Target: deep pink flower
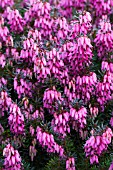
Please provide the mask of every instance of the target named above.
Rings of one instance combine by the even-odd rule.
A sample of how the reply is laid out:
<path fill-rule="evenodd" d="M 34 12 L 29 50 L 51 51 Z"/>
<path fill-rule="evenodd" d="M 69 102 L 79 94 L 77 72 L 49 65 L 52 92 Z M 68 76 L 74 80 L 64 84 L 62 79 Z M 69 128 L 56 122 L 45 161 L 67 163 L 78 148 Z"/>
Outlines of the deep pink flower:
<path fill-rule="evenodd" d="M 59 145 L 55 142 L 54 137 L 53 135 L 43 131 L 40 127 L 37 127 L 36 132 L 37 132 L 36 137 L 37 135 L 37 139 L 39 142 L 41 146 L 42 144 L 42 147 L 47 147 L 47 152 L 54 153 L 56 152 L 57 153 L 61 156 L 59 157 L 64 157 L 64 148 L 63 150 L 62 146 Z"/>
<path fill-rule="evenodd" d="M 84 145 L 86 156 L 86 157 L 90 157 L 90 162 L 91 164 L 95 163 L 99 163 L 98 158 L 103 152 L 107 150 L 108 146 L 111 142 L 111 137 L 112 139 L 113 134 L 112 130 L 110 128 L 106 128 L 106 129 L 101 136 L 99 135 L 95 136 L 91 136 L 86 142 L 85 147 Z"/>
<path fill-rule="evenodd" d="M 21 158 L 18 151 L 17 150 L 13 150 L 15 149 L 10 145 L 12 144 L 8 144 L 4 149 L 3 152 L 3 156 L 5 156 L 4 165 L 5 169 L 10 170 L 18 170 L 23 169 L 22 165 Z"/>
<path fill-rule="evenodd" d="M 67 159 L 66 162 L 66 170 L 75 170 L 75 159 L 72 157 L 71 157 Z"/>
<path fill-rule="evenodd" d="M 15 135 L 24 134 L 25 132 L 24 125 L 25 127 L 24 122 L 24 118 L 23 113 L 22 115 L 20 108 L 16 105 L 18 104 L 14 104 L 12 103 L 10 107 L 10 114 L 8 118 L 8 124 L 9 122 L 11 132 L 15 134 Z"/>

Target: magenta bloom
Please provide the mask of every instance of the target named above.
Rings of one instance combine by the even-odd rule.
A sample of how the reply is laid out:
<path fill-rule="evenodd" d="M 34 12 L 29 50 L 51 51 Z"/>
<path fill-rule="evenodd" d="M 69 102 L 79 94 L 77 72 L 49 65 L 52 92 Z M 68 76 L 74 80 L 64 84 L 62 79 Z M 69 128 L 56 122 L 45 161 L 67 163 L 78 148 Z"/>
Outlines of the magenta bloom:
<path fill-rule="evenodd" d="M 12 103 L 10 107 L 10 114 L 8 118 L 8 124 L 9 122 L 11 132 L 15 134 L 15 135 L 24 134 L 25 133 L 24 126 L 25 126 L 24 123 L 24 118 L 23 113 L 22 115 L 20 108 L 16 105 L 18 104 L 14 104 Z"/>
<path fill-rule="evenodd" d="M 111 142 L 112 136 L 113 138 L 113 133 L 111 129 L 109 128 L 107 128 L 104 133 L 100 136 L 100 135 L 95 136 L 91 136 L 86 142 L 85 146 L 84 147 L 86 155 L 86 157 L 90 157 L 90 162 L 91 164 L 95 163 L 99 163 L 98 157 L 105 151 L 107 150 L 108 146 Z"/>
<path fill-rule="evenodd" d="M 5 156 L 4 164 L 4 168 L 8 170 L 21 170 L 22 168 L 22 164 L 20 155 L 17 149 L 16 151 L 11 145 L 12 144 L 9 144 L 4 148 L 3 152 L 3 156 Z"/>

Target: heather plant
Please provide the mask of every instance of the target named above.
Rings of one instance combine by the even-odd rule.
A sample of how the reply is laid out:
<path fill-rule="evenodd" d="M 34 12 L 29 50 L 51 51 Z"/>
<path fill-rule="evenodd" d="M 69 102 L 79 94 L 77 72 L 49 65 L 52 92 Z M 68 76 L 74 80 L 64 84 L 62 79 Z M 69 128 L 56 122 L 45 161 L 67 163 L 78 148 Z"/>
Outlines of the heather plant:
<path fill-rule="evenodd" d="M 113 23 L 112 19 L 113 15 L 113 0 L 53 0 L 0 0 L 0 169 L 3 170 L 88 170 L 113 170 Z"/>

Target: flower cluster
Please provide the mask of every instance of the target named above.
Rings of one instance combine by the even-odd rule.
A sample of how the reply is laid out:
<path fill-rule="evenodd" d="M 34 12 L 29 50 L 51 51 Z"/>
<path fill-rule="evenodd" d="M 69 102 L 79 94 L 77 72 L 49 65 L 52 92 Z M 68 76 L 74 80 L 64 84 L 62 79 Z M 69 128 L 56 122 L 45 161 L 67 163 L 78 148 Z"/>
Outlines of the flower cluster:
<path fill-rule="evenodd" d="M 2 141 L 3 140 L 3 136 L 2 135 L 4 131 L 4 129 L 2 125 L 0 123 L 0 141 Z M 0 142 L 0 143 L 1 143 L 2 142 Z"/>
<path fill-rule="evenodd" d="M 0 7 L 4 8 L 9 6 L 13 6 L 14 4 L 14 0 L 0 0 Z"/>
<path fill-rule="evenodd" d="M 113 32 L 110 21 L 105 17 L 107 16 L 103 16 L 103 17 L 100 22 L 99 27 L 100 25 L 100 30 L 99 28 L 98 32 L 94 41 L 95 42 L 97 47 L 99 47 L 98 50 L 98 55 L 101 59 L 102 57 L 106 58 L 106 54 L 112 51 L 113 43 Z"/>
<path fill-rule="evenodd" d="M 101 16 L 103 14 L 107 14 L 111 13 L 111 10 L 113 5 L 113 1 L 111 0 L 104 1 L 104 0 L 99 1 L 97 0 L 90 0 L 90 1 L 92 5 L 96 10 L 95 9 L 96 15 L 97 16 Z"/>
<path fill-rule="evenodd" d="M 16 105 L 18 104 L 12 103 L 10 107 L 10 114 L 8 118 L 8 120 L 10 127 L 11 132 L 15 134 L 15 135 L 24 134 L 24 125 L 25 127 L 24 122 L 24 118 L 23 113 L 22 115 L 20 108 Z"/>
<path fill-rule="evenodd" d="M 51 123 L 54 131 L 59 134 L 62 134 L 62 137 L 65 137 L 66 136 L 66 132 L 70 133 L 70 127 L 68 123 L 69 121 L 69 113 L 68 112 L 64 112 L 58 115 L 55 113 L 54 114 L 54 118 Z"/>
<path fill-rule="evenodd" d="M 107 150 L 108 145 L 111 143 L 111 139 L 113 135 L 113 133 L 111 129 L 109 128 L 107 128 L 104 133 L 100 136 L 101 135 L 92 136 L 87 140 L 85 146 L 84 146 L 87 158 L 89 155 L 90 159 L 90 163 L 93 164 L 95 161 L 95 163 L 99 163 L 98 157 L 102 154 L 103 151 Z"/>
<path fill-rule="evenodd" d="M 39 0 L 40 1 L 36 1 L 32 2 L 31 8 L 29 8 L 29 10 L 25 12 L 25 13 L 24 17 L 26 22 L 31 22 L 32 20 L 32 18 L 36 18 L 34 23 L 34 27 L 40 29 L 40 32 L 42 36 L 46 36 L 50 34 L 51 34 L 51 30 L 52 22 L 50 15 L 50 12 L 51 8 L 49 3 L 47 2 L 44 3 Z"/>
<path fill-rule="evenodd" d="M 92 108 L 91 104 L 89 107 L 90 111 L 92 117 L 96 117 L 97 116 L 99 111 L 98 107 L 94 106 Z"/>
<path fill-rule="evenodd" d="M 63 100 L 62 96 L 61 98 L 61 93 L 56 90 L 54 86 L 53 89 L 46 89 L 45 93 L 44 91 L 43 103 L 44 107 L 50 110 L 50 114 L 51 113 L 55 110 L 54 109 L 58 109 L 56 107 L 58 107 L 58 102 L 60 104 Z M 53 108 L 53 105 L 56 106 L 55 108 Z"/>
<path fill-rule="evenodd" d="M 104 110 L 104 106 L 107 102 L 108 101 L 112 100 L 113 98 L 112 94 L 113 92 L 113 74 L 112 73 L 108 71 L 109 72 L 106 72 L 105 76 L 104 74 L 103 82 L 98 82 L 97 86 L 96 87 L 96 94 L 98 103 L 101 105 L 102 110 Z"/>
<path fill-rule="evenodd" d="M 6 42 L 8 34 L 9 34 L 9 29 L 5 26 L 4 25 L 4 19 L 1 15 L 0 18 L 0 41 L 5 42 Z M 0 47 L 1 49 L 2 45 L 0 42 Z"/>
<path fill-rule="evenodd" d="M 9 144 L 4 148 L 3 152 L 3 156 L 5 156 L 4 165 L 4 170 L 6 169 L 9 170 L 18 170 L 22 169 L 22 165 L 21 158 L 17 150 L 14 149 L 12 145 L 11 147 L 11 144 Z"/>
<path fill-rule="evenodd" d="M 111 127 L 113 127 L 113 112 L 112 114 L 112 118 L 111 116 L 110 123 Z"/>
<path fill-rule="evenodd" d="M 38 46 L 34 39 L 32 38 L 28 38 L 24 41 L 23 42 L 23 48 L 20 53 L 20 60 L 21 58 L 24 62 L 29 63 L 29 65 L 33 62 L 36 56 L 37 54 L 38 56 Z"/>
<path fill-rule="evenodd" d="M 75 159 L 72 157 L 71 157 L 67 159 L 66 162 L 66 170 L 75 170 Z"/>
<path fill-rule="evenodd" d="M 43 83 L 43 79 L 46 79 L 49 74 L 50 76 L 50 70 L 47 66 L 47 64 L 46 60 L 42 54 L 41 55 L 40 57 L 36 57 L 34 60 L 34 67 L 35 77 L 36 77 L 38 81 L 42 81 Z"/>
<path fill-rule="evenodd" d="M 1 79 L 0 77 L 0 88 L 2 88 L 7 85 L 7 80 L 2 77 Z"/>
<path fill-rule="evenodd" d="M 107 61 L 102 61 L 101 70 L 103 71 L 107 71 L 113 73 L 113 63 L 111 62 L 108 63 Z"/>
<path fill-rule="evenodd" d="M 58 169 L 75 170 L 75 160 L 77 157 L 76 166 L 77 169 L 84 169 L 84 164 L 86 169 L 93 169 L 95 163 L 101 164 L 103 169 L 104 163 L 101 163 L 102 160 L 111 159 L 109 162 L 112 162 L 112 140 L 113 132 L 109 127 L 113 128 L 113 20 L 113 0 L 35 0 L 0 0 L 0 140 L 0 144 L 6 147 L 3 154 L 5 157 L 3 166 L 3 156 L 1 158 L 0 169 L 4 167 L 3 169 L 15 170 L 22 169 L 21 159 L 18 152 L 20 152 L 25 169 L 51 169 L 55 168 L 50 164 L 59 165 Z M 41 161 L 46 160 L 41 168 L 42 164 L 39 160 L 40 153 L 42 157 Z M 82 154 L 84 145 L 86 157 Z M 90 165 L 85 163 L 90 158 Z M 0 157 L 2 154 L 2 147 L 0 147 Z M 84 160 L 81 165 L 80 158 Z M 29 156 L 24 153 L 29 151 Z M 102 157 L 105 152 L 105 159 Z M 92 136 L 88 135 L 92 131 Z M 13 149 L 18 147 L 18 151 Z M 49 155 L 45 160 L 45 155 Z M 41 151 L 40 147 L 44 148 Z M 30 158 L 32 162 L 29 163 Z M 112 163 L 110 169 L 112 169 Z"/>
<path fill-rule="evenodd" d="M 86 108 L 83 107 L 81 108 L 78 110 L 77 110 L 73 108 L 70 109 L 70 118 L 72 121 L 72 125 L 73 129 L 76 129 L 77 131 L 81 129 L 85 129 L 84 128 L 86 125 L 86 120 L 87 112 Z"/>
<path fill-rule="evenodd" d="M 6 61 L 5 55 L 1 54 L 0 55 L 0 65 L 3 69 L 4 65 L 5 67 Z"/>
<path fill-rule="evenodd" d="M 18 10 L 17 9 L 13 10 L 12 11 L 10 7 L 7 7 L 7 8 L 4 14 L 4 17 L 6 17 L 8 21 L 9 26 L 10 24 L 10 29 L 15 32 L 22 32 L 24 27 L 25 23 L 21 15 L 20 15 Z"/>
<path fill-rule="evenodd" d="M 38 142 L 39 140 L 40 146 L 41 144 L 43 148 L 44 147 L 46 146 L 47 148 L 47 152 L 52 153 L 56 153 L 54 152 L 58 153 L 61 157 L 64 157 L 64 148 L 63 150 L 62 146 L 59 145 L 55 142 L 54 137 L 53 135 L 43 131 L 40 127 L 37 127 L 36 131 L 36 135 Z"/>
<path fill-rule="evenodd" d="M 77 44 L 75 46 L 75 53 L 73 58 L 73 54 L 71 58 L 70 57 L 71 62 L 70 64 L 72 68 L 73 71 L 74 69 L 75 66 L 76 68 L 76 72 L 74 73 L 78 75 L 79 74 L 83 71 L 84 71 L 86 67 L 87 67 L 91 64 L 92 56 L 92 47 L 90 39 L 86 36 L 82 36 L 77 39 Z"/>
<path fill-rule="evenodd" d="M 76 94 L 76 98 L 81 99 L 82 99 L 87 102 L 88 101 L 90 100 L 92 95 L 94 95 L 95 86 L 97 82 L 97 77 L 95 73 L 94 72 L 90 72 L 88 76 L 87 74 L 85 77 L 85 75 L 81 77 L 82 76 L 77 76 L 75 88 Z"/>
<path fill-rule="evenodd" d="M 1 91 L 0 94 L 0 117 L 3 116 L 4 116 L 4 111 L 8 111 L 9 108 L 12 102 L 10 97 L 8 97 L 8 95 L 6 91 Z"/>
<path fill-rule="evenodd" d="M 21 98 L 22 94 L 23 95 L 27 96 L 25 95 L 32 96 L 31 90 L 32 86 L 32 83 L 30 82 L 25 81 L 27 80 L 22 79 L 21 78 L 19 82 L 17 79 L 17 77 L 15 77 L 14 80 L 14 90 L 16 90 L 18 95 L 18 98 Z"/>

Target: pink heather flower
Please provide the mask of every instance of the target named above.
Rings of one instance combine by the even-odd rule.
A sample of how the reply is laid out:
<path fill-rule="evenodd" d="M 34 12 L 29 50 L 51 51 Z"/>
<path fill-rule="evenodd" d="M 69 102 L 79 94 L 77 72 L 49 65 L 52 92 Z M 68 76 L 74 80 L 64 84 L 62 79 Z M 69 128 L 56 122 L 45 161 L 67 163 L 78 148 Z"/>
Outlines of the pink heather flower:
<path fill-rule="evenodd" d="M 71 21 L 69 29 L 71 38 L 73 41 L 73 37 L 75 39 L 78 37 L 76 36 L 80 36 L 80 34 L 88 35 L 86 34 L 90 31 L 91 31 L 92 26 L 91 21 L 92 21 L 91 14 L 89 12 L 85 11 L 81 14 L 79 14 L 79 18 L 75 19 Z"/>
<path fill-rule="evenodd" d="M 4 168 L 8 170 L 19 170 L 23 169 L 22 166 L 21 158 L 18 151 L 14 149 L 11 145 L 12 144 L 9 144 L 4 148 L 3 153 L 4 158 L 5 156 L 4 164 Z"/>
<path fill-rule="evenodd" d="M 29 156 L 31 157 L 31 161 L 33 161 L 33 160 L 36 155 L 36 150 L 34 146 L 30 146 L 29 149 Z"/>
<path fill-rule="evenodd" d="M 75 55 L 73 59 L 72 57 L 72 61 L 71 64 L 73 70 L 75 65 L 76 67 L 76 71 L 78 74 L 91 64 L 92 56 L 93 56 L 92 51 L 92 47 L 90 39 L 86 36 L 82 36 L 77 39 L 77 43 L 75 51 Z"/>
<path fill-rule="evenodd" d="M 109 20 L 108 19 L 104 20 L 106 19 L 102 19 L 100 22 L 100 28 L 97 33 L 96 36 L 95 40 L 93 41 L 95 42 L 98 49 L 98 56 L 101 58 L 106 58 L 106 55 L 107 53 L 112 51 L 113 45 L 113 30 L 111 29 L 111 25 Z"/>
<path fill-rule="evenodd" d="M 86 120 L 87 112 L 86 108 L 82 107 L 81 108 L 77 110 L 73 108 L 70 109 L 70 120 L 72 121 L 72 125 L 73 129 L 77 130 L 78 132 L 80 129 L 84 129 L 86 125 Z"/>
<path fill-rule="evenodd" d="M 31 6 L 36 3 L 41 1 L 39 0 L 23 0 L 23 5 Z"/>
<path fill-rule="evenodd" d="M 34 110 L 34 108 L 32 104 L 30 104 L 28 98 L 24 97 L 22 103 L 23 101 L 24 106 L 24 110 L 25 118 L 28 120 L 26 121 L 33 120 L 37 120 L 39 116 L 38 114 L 34 112 L 34 114 L 33 112 Z M 39 114 L 41 111 L 43 112 L 41 109 L 40 107 L 39 111 L 40 110 Z M 33 115 L 31 114 L 33 113 Z M 41 114 L 42 114 L 42 113 L 41 112 Z"/>
<path fill-rule="evenodd" d="M 14 4 L 14 0 L 0 0 L 0 6 L 3 8 L 10 6 L 13 6 Z"/>
<path fill-rule="evenodd" d="M 92 61 L 92 55 L 93 57 L 92 48 L 91 41 L 86 35 L 84 36 L 80 36 L 76 39 L 77 43 L 71 43 L 71 42 L 66 44 L 65 47 L 65 49 L 62 49 L 63 54 L 60 55 L 66 58 L 64 61 L 67 66 L 69 65 L 68 71 L 70 71 L 70 75 L 72 75 L 72 71 L 73 72 L 75 76 L 79 75 L 85 71 L 87 67 L 89 67 L 91 65 Z M 68 55 L 68 59 L 67 57 Z"/>
<path fill-rule="evenodd" d="M 31 136 L 34 136 L 35 130 L 32 126 L 31 124 L 30 127 L 31 128 L 29 128 Z"/>
<path fill-rule="evenodd" d="M 98 156 L 96 155 L 94 155 L 90 157 L 90 163 L 93 164 L 94 162 L 98 164 L 99 163 Z"/>
<path fill-rule="evenodd" d="M 0 65 L 3 69 L 5 65 L 6 64 L 6 60 L 5 55 L 0 53 Z"/>
<path fill-rule="evenodd" d="M 33 63 L 33 61 L 34 63 L 37 55 L 38 55 L 39 51 L 38 45 L 37 44 L 33 38 L 28 38 L 24 41 L 23 42 L 23 48 L 20 53 L 20 59 L 22 59 L 22 61 L 29 63 L 29 65 Z"/>
<path fill-rule="evenodd" d="M 109 128 L 107 128 L 104 133 L 100 136 L 100 135 L 95 136 L 91 136 L 86 142 L 85 147 L 84 145 L 86 156 L 86 157 L 90 157 L 90 162 L 91 164 L 95 163 L 99 163 L 98 157 L 105 151 L 107 150 L 108 146 L 111 142 L 111 141 L 113 134 L 112 130 Z"/>
<path fill-rule="evenodd" d="M 31 97 L 32 95 L 31 91 L 32 87 L 32 83 L 30 82 L 28 82 L 24 79 L 20 78 L 20 81 L 17 81 L 17 77 L 15 77 L 14 80 L 14 89 L 17 93 L 18 94 L 18 98 L 21 98 L 23 94 L 25 97 L 27 95 Z"/>
<path fill-rule="evenodd" d="M 87 0 L 76 0 L 78 1 L 73 1 L 74 3 L 74 7 L 78 9 L 84 9 L 87 2 Z"/>
<path fill-rule="evenodd" d="M 31 1 L 31 3 L 32 3 L 30 8 L 28 8 L 30 9 L 26 11 L 24 17 L 27 22 L 29 22 L 33 19 L 31 18 L 37 18 L 35 19 L 39 18 L 40 19 L 41 18 L 43 19 L 44 18 L 46 19 L 50 19 L 50 12 L 51 8 L 49 3 L 48 2 L 42 3 L 44 2 L 37 0 L 39 1 L 33 1 L 35 2 Z M 42 18 L 42 16 L 44 17 Z M 40 21 L 39 22 L 40 24 Z"/>
<path fill-rule="evenodd" d="M 10 6 L 9 8 L 8 6 L 6 10 L 5 9 L 4 17 L 7 18 L 8 22 L 8 23 L 10 26 L 11 31 L 13 31 L 17 33 L 20 32 L 22 32 L 24 28 L 25 22 L 17 9 L 11 10 Z"/>
<path fill-rule="evenodd" d="M 0 116 L 4 116 L 4 111 L 8 111 L 9 108 L 12 102 L 11 98 L 9 97 L 8 96 L 7 92 L 3 91 L 1 91 L 0 94 Z"/>
<path fill-rule="evenodd" d="M 23 18 L 17 9 L 13 8 L 14 0 L 0 0 L 0 6 L 2 9 L 0 19 L 0 69 L 7 80 L 0 78 L 0 116 L 4 116 L 5 111 L 9 113 L 8 120 L 11 132 L 14 136 L 3 141 L 3 135 L 4 129 L 0 123 L 0 139 L 2 144 L 8 143 L 13 139 L 14 144 L 22 146 L 20 139 L 25 133 L 25 125 L 23 113 L 24 113 L 28 123 L 33 121 L 41 124 L 46 122 L 44 115 L 44 110 L 47 110 L 53 117 L 51 122 L 51 126 L 56 136 L 63 141 L 67 134 L 70 133 L 70 128 L 74 129 L 79 133 L 81 138 L 84 140 L 88 136 L 86 117 L 87 119 L 87 110 L 84 106 L 78 107 L 71 106 L 71 101 L 78 99 L 82 100 L 89 108 L 89 115 L 92 119 L 98 115 L 99 110 L 103 111 L 109 101 L 113 99 L 113 65 L 112 61 L 113 57 L 112 53 L 113 47 L 113 27 L 106 15 L 112 14 L 113 8 L 113 0 L 51 0 L 48 3 L 43 0 L 23 0 L 22 4 L 26 9 Z M 70 152 L 65 156 L 64 148 L 55 142 L 55 137 L 43 128 L 38 126 L 36 132 L 32 125 L 29 126 L 29 133 L 33 139 L 36 134 L 37 140 L 42 147 L 46 149 L 48 153 L 55 153 L 64 158 L 65 157 L 67 170 L 75 170 L 75 159 L 69 156 Z M 102 133 L 93 134 L 86 142 L 84 147 L 86 155 L 90 160 L 90 164 L 99 163 L 99 157 L 103 152 L 107 150 L 113 136 L 113 132 L 110 128 L 106 128 Z M 4 165 L 4 170 L 23 170 L 21 159 L 19 153 L 9 143 L 4 149 L 3 156 L 5 156 Z M 93 65 L 93 48 L 92 44 L 93 38 L 97 51 L 97 55 L 101 60 L 101 70 L 106 72 L 102 81 L 96 78 L 99 76 L 94 72 L 90 72 L 90 65 Z M 10 82 L 13 82 L 10 95 L 13 95 L 13 89 L 18 95 L 17 100 L 22 106 L 22 111 L 17 104 L 12 102 L 12 100 L 8 95 L 7 91 L 10 91 Z M 36 139 L 34 139 L 29 147 L 29 154 L 32 162 L 36 154 Z M 18 42 L 17 38 L 14 33 L 23 33 L 25 28 L 25 34 L 21 34 Z M 79 9 L 78 15 L 73 15 L 73 10 Z M 113 127 L 113 115 L 108 123 Z M 37 103 L 38 99 L 40 104 L 40 96 L 42 101 L 41 105 L 38 109 Z M 100 26 L 95 36 L 96 24 Z M 113 170 L 113 161 L 109 169 L 109 170 Z M 89 8 L 91 13 L 83 10 Z M 97 106 L 93 103 L 96 97 Z M 95 23 L 92 31 L 92 21 Z M 53 85 L 55 79 L 56 87 Z M 102 18 L 97 20 L 98 16 Z M 93 21 L 91 16 L 94 16 Z M 13 100 L 16 100 L 15 95 Z M 36 103 L 33 102 L 34 99 Z"/>
<path fill-rule="evenodd" d="M 111 129 L 109 128 L 107 128 L 105 132 L 104 132 L 102 136 L 105 140 L 106 138 L 106 143 L 109 144 L 111 143 L 111 140 L 113 136 L 113 133 Z"/>
<path fill-rule="evenodd" d="M 28 38 L 32 38 L 37 41 L 37 42 L 42 40 L 41 33 L 36 29 L 33 29 L 29 30 L 28 34 Z"/>
<path fill-rule="evenodd" d="M 91 57 L 90 55 L 89 58 L 90 60 L 90 56 L 92 59 L 92 53 L 91 48 L 92 50 L 91 40 L 86 36 L 82 36 L 78 38 L 77 41 L 77 51 L 78 49 L 77 53 L 78 51 L 81 56 L 82 52 L 84 52 L 84 50 L 87 50 L 88 55 L 87 53 L 86 56 L 89 55 L 90 52 Z M 84 53 L 83 56 L 85 55 Z"/>
<path fill-rule="evenodd" d="M 28 110 L 25 112 L 25 115 L 26 119 L 31 120 L 40 120 L 38 121 L 43 120 L 44 120 L 44 112 L 42 108 L 39 108 L 39 110 L 36 110 L 34 113 L 33 110 L 32 106 L 27 104 L 27 107 L 24 108 Z M 31 115 L 30 112 L 33 112 Z M 24 102 L 25 102 L 25 101 L 24 100 Z M 25 104 L 24 103 L 24 105 L 25 105 Z"/>
<path fill-rule="evenodd" d="M 0 88 L 2 88 L 7 85 L 7 80 L 2 77 L 1 79 L 0 77 Z"/>
<path fill-rule="evenodd" d="M 24 134 L 24 130 L 25 132 L 24 128 L 25 124 L 24 126 L 24 118 L 23 113 L 22 115 L 20 108 L 16 105 L 18 104 L 14 104 L 12 103 L 10 107 L 10 114 L 8 118 L 8 124 L 9 122 L 11 132 L 15 134 L 15 135 Z"/>
<path fill-rule="evenodd" d="M 2 134 L 4 133 L 4 129 L 2 125 L 1 124 L 0 122 L 0 144 L 1 144 L 4 138 Z"/>
<path fill-rule="evenodd" d="M 91 96 L 94 95 L 94 90 L 97 83 L 97 77 L 95 73 L 94 72 L 90 72 L 88 76 L 87 74 L 85 77 L 85 75 L 81 77 L 82 76 L 77 76 L 76 81 L 75 88 L 75 92 L 76 98 L 81 99 L 82 99 L 86 102 L 90 101 Z"/>
<path fill-rule="evenodd" d="M 0 27 L 4 25 L 4 20 L 3 16 L 0 16 Z"/>
<path fill-rule="evenodd" d="M 60 105 L 63 100 L 62 96 L 61 98 L 61 93 L 57 91 L 55 87 L 54 87 L 50 89 L 46 89 L 44 93 L 43 102 L 44 107 L 50 110 L 50 113 L 53 113 L 54 109 L 57 109 L 58 105 L 58 102 Z M 55 105 L 55 108 L 53 108 L 53 105 Z"/>
<path fill-rule="evenodd" d="M 35 20 L 34 27 L 38 29 L 40 29 L 41 36 L 44 37 L 51 35 L 52 31 L 51 27 L 52 29 L 53 20 L 49 17 L 45 18 L 47 17 L 41 16 L 43 17 L 39 17 L 39 18 Z"/>
<path fill-rule="evenodd" d="M 33 74 L 32 70 L 28 68 L 23 68 L 25 69 L 21 68 L 23 69 L 17 68 L 16 71 L 17 74 L 21 74 L 26 78 L 32 79 Z"/>
<path fill-rule="evenodd" d="M 113 63 L 110 62 L 109 64 L 107 61 L 102 61 L 101 68 L 102 71 L 108 71 L 112 73 L 113 73 Z"/>
<path fill-rule="evenodd" d="M 112 73 L 108 71 L 109 72 L 105 72 L 107 73 L 105 74 L 102 82 L 98 82 L 96 88 L 96 92 L 97 100 L 100 105 L 102 110 L 104 110 L 104 107 L 106 103 L 112 99 L 113 85 L 113 73 Z"/>
<path fill-rule="evenodd" d="M 63 113 L 56 115 L 58 114 L 54 113 L 54 118 L 51 123 L 52 127 L 54 131 L 54 132 L 58 133 L 59 136 L 59 134 L 62 135 L 63 139 L 66 135 L 66 132 L 70 133 L 70 128 L 68 123 L 69 121 L 69 113 L 67 112 L 63 112 Z"/>
<path fill-rule="evenodd" d="M 63 39 L 65 39 L 67 36 L 69 32 L 69 26 L 67 21 L 66 18 L 62 17 L 58 17 L 55 21 L 54 19 L 53 26 L 54 32 L 57 34 L 55 34 L 58 40 Z"/>
<path fill-rule="evenodd" d="M 11 60 L 16 61 L 16 62 L 19 61 L 20 58 L 19 53 L 16 48 L 7 48 L 6 51 L 6 55 L 8 59 L 11 57 Z"/>
<path fill-rule="evenodd" d="M 57 8 L 61 10 L 58 11 L 60 12 L 62 16 L 68 17 L 72 17 L 72 11 L 73 1 L 71 0 L 66 0 L 68 1 L 64 0 L 63 1 L 59 1 L 59 4 Z M 63 9 L 62 10 L 62 8 L 63 8 Z"/>
<path fill-rule="evenodd" d="M 36 137 L 37 135 L 37 139 L 39 142 L 41 146 L 42 144 L 42 147 L 46 147 L 47 148 L 47 152 L 51 153 L 55 153 L 55 152 L 59 154 L 61 156 L 59 157 L 64 157 L 64 148 L 63 150 L 62 146 L 59 145 L 55 142 L 54 137 L 53 135 L 43 131 L 40 127 L 37 127 L 36 132 L 37 132 Z"/>
<path fill-rule="evenodd" d="M 67 159 L 66 162 L 66 170 L 75 170 L 75 159 L 72 157 L 71 157 Z"/>
<path fill-rule="evenodd" d="M 90 104 L 89 106 L 90 112 L 92 117 L 96 117 L 98 114 L 99 109 L 98 111 L 98 107 L 93 106 L 95 107 L 92 107 Z"/>
<path fill-rule="evenodd" d="M 110 122 L 111 127 L 113 127 L 113 117 L 111 117 Z"/>
<path fill-rule="evenodd" d="M 0 123 L 0 137 L 1 135 L 4 131 L 4 129 Z"/>
<path fill-rule="evenodd" d="M 109 170 L 113 170 L 113 162 L 112 162 L 109 168 Z"/>
<path fill-rule="evenodd" d="M 75 87 L 75 80 L 70 80 L 72 81 L 68 82 L 68 88 L 66 85 L 64 88 L 64 93 L 67 97 L 68 98 L 68 102 L 70 102 L 76 98 Z M 72 92 L 69 90 L 72 89 Z"/>
<path fill-rule="evenodd" d="M 92 6 L 94 9 L 96 13 L 96 16 L 102 16 L 102 14 L 110 14 L 110 13 L 112 10 L 113 5 L 113 1 L 111 0 L 105 0 L 107 1 L 103 0 L 90 0 L 90 2 L 92 5 Z"/>
<path fill-rule="evenodd" d="M 71 17 L 69 18 L 71 18 L 72 16 L 72 12 L 73 8 L 80 9 L 86 8 L 85 7 L 85 2 L 86 4 L 87 0 L 76 0 L 76 2 L 72 0 L 65 0 L 61 1 L 57 1 L 59 2 L 58 6 L 56 1 L 56 4 L 54 3 L 61 15 L 67 18 Z M 51 4 L 54 2 L 50 1 Z"/>
<path fill-rule="evenodd" d="M 31 157 L 31 161 L 33 161 L 35 156 L 36 156 L 37 150 L 36 151 L 35 146 L 30 145 L 29 150 L 29 156 Z"/>
<path fill-rule="evenodd" d="M 36 119 L 38 117 L 40 119 L 44 120 L 44 110 L 41 106 L 40 109 L 35 111 L 33 115 L 32 114 L 33 119 Z M 38 116 L 37 117 L 37 115 L 38 115 Z"/>
<path fill-rule="evenodd" d="M 7 48 L 8 46 L 13 47 L 14 46 L 13 41 L 13 37 L 12 36 L 8 36 L 5 43 L 6 43 Z"/>
<path fill-rule="evenodd" d="M 62 84 L 63 84 L 67 83 L 69 78 L 68 71 L 64 65 L 64 63 L 62 59 L 61 58 L 59 51 L 58 52 L 56 48 L 53 48 L 52 50 L 48 52 L 48 51 L 46 52 L 47 58 L 47 65 L 46 63 L 48 70 L 49 68 L 50 74 L 50 75 L 54 75 L 54 77 L 58 79 L 61 83 Z"/>
<path fill-rule="evenodd" d="M 0 21 L 0 40 L 1 42 L 5 42 L 9 33 L 9 31 L 7 27 L 5 26 L 4 25 L 4 20 L 1 16 Z"/>
<path fill-rule="evenodd" d="M 36 77 L 38 81 L 45 81 L 42 79 L 46 79 L 48 76 L 49 74 L 50 76 L 50 69 L 47 65 L 47 61 L 46 61 L 45 57 L 41 56 L 42 57 L 38 57 L 34 58 L 34 69 L 35 77 Z"/>
<path fill-rule="evenodd" d="M 83 129 L 79 129 L 79 134 L 82 139 L 82 140 L 86 139 L 88 135 L 88 131 Z"/>
<path fill-rule="evenodd" d="M 90 31 L 92 26 L 91 23 L 92 20 L 91 15 L 89 12 L 85 11 L 83 11 L 83 12 L 79 17 L 80 26 L 79 30 L 80 28 L 80 33 L 82 33 L 86 34 Z M 83 0 L 81 1 L 85 1 L 87 0 Z"/>
<path fill-rule="evenodd" d="M 113 127 L 113 111 L 112 114 L 109 124 L 110 122 L 111 127 Z"/>
<path fill-rule="evenodd" d="M 40 110 L 37 110 L 31 114 L 28 115 L 28 119 L 31 120 L 44 120 L 44 112 L 42 108 L 38 109 Z"/>

